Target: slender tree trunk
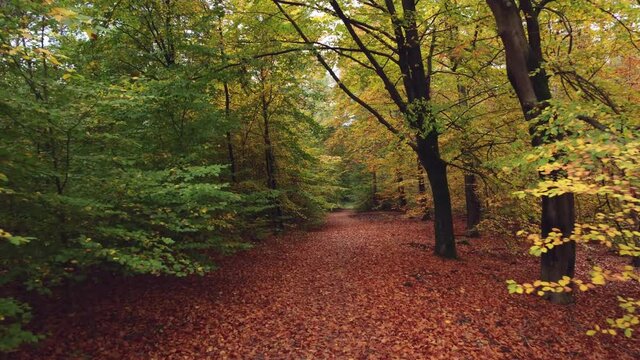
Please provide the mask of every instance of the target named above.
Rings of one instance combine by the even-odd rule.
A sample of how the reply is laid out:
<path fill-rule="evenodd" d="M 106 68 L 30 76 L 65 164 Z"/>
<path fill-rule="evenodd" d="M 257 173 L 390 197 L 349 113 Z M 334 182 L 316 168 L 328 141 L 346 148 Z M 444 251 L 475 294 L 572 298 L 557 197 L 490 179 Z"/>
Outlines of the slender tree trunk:
<path fill-rule="evenodd" d="M 398 186 L 397 191 L 398 189 L 398 204 L 401 209 L 403 209 L 406 207 L 407 203 L 406 197 L 405 188 L 403 184 L 404 179 L 399 169 L 396 169 L 396 179 Z"/>
<path fill-rule="evenodd" d="M 377 171 L 374 167 L 372 174 L 372 190 L 371 195 L 372 203 L 372 207 L 375 208 L 379 205 L 377 193 Z"/>
<path fill-rule="evenodd" d="M 230 175 L 231 181 L 233 184 L 237 183 L 237 167 L 235 159 L 233 144 L 231 132 L 227 131 L 226 134 L 227 147 L 228 159 L 230 166 Z"/>
<path fill-rule="evenodd" d="M 233 145 L 232 138 L 230 131 L 226 131 L 226 136 L 228 156 L 228 160 L 230 165 L 230 175 L 232 183 L 237 183 L 237 179 L 236 174 L 237 171 Z M 225 97 L 225 116 L 228 123 L 230 120 L 230 109 L 231 101 L 229 88 L 227 82 L 223 82 Z"/>
<path fill-rule="evenodd" d="M 631 214 L 634 222 L 636 224 L 635 229 L 636 231 L 640 231 L 640 216 L 639 212 L 635 211 L 632 210 Z M 636 256 L 631 259 L 631 265 L 637 268 L 640 268 L 640 256 Z M 635 242 L 635 246 L 640 246 L 640 239 L 636 238 Z"/>
<path fill-rule="evenodd" d="M 547 76 L 542 64 L 543 60 L 542 56 L 538 15 L 541 9 L 528 0 L 520 0 L 520 9 L 513 0 L 487 0 L 496 21 L 498 31 L 505 48 L 508 78 L 518 97 L 525 119 L 530 123 L 531 143 L 535 147 L 557 140 L 557 136 L 542 137 L 540 132 L 545 130 L 546 123 L 540 123 L 537 117 L 551 97 Z M 569 193 L 554 197 L 542 197 L 541 237 L 547 237 L 550 231 L 555 228 L 560 229 L 564 237 L 569 237 L 574 230 L 575 216 L 575 207 L 573 194 Z M 550 250 L 541 256 L 541 280 L 557 282 L 564 276 L 573 277 L 575 265 L 575 242 L 567 242 Z M 572 302 L 572 292 L 548 293 L 547 298 L 555 303 L 565 304 Z M 527 26 L 527 37 L 523 25 L 523 21 L 518 11 L 524 12 Z"/>
<path fill-rule="evenodd" d="M 230 167 L 230 177 L 233 184 L 237 183 L 237 167 L 235 157 L 231 132 L 227 130 L 226 135 L 228 159 Z M 224 80 L 223 85 L 225 100 L 225 117 L 227 122 L 231 123 L 231 97 L 228 82 Z M 223 61 L 226 61 L 225 44 L 225 40 L 223 32 L 223 22 L 224 12 L 221 13 L 218 24 L 218 32 L 220 44 L 220 54 Z M 222 6 L 222 1 L 220 0 L 216 1 L 216 6 Z"/>
<path fill-rule="evenodd" d="M 271 142 L 269 116 L 268 110 L 269 104 L 263 91 L 261 98 L 264 130 L 263 134 L 265 150 L 265 163 L 267 178 L 267 185 L 270 190 L 277 191 L 278 189 L 276 177 L 276 173 L 275 156 L 273 151 L 273 147 Z M 280 200 L 276 198 L 273 214 L 273 218 L 275 225 L 275 230 L 278 232 L 283 230 L 282 215 L 282 210 Z"/>
<path fill-rule="evenodd" d="M 480 234 L 477 227 L 481 219 L 482 206 L 477 192 L 476 175 L 470 172 L 464 173 L 464 183 L 466 210 L 466 235 L 469 237 L 478 237 Z M 465 166 L 472 168 L 476 168 L 479 161 L 477 161 L 468 146 L 469 141 L 465 133 L 462 140 L 463 145 L 462 150 L 464 154 L 465 161 Z M 467 87 L 462 84 L 458 83 L 457 87 L 460 105 L 460 106 L 467 109 L 468 105 L 467 99 L 468 97 L 468 92 Z"/>
<path fill-rule="evenodd" d="M 481 219 L 481 202 L 478 195 L 477 190 L 476 175 L 468 173 L 464 175 L 465 194 L 466 210 L 466 235 L 469 237 L 478 237 L 480 234 L 477 227 Z"/>
<path fill-rule="evenodd" d="M 435 206 L 436 255 L 448 258 L 456 257 L 450 197 L 446 172 L 446 164 L 441 157 L 438 146 L 438 132 L 430 106 L 430 87 L 436 32 L 432 33 L 432 41 L 426 61 L 427 67 L 426 72 L 421 47 L 422 34 L 418 31 L 417 21 L 416 0 L 402 0 L 403 15 L 399 17 L 393 0 L 385 0 L 384 4 L 392 24 L 398 62 L 408 103 L 404 98 L 383 66 L 379 63 L 374 54 L 360 37 L 358 30 L 354 29 L 354 22 L 342 9 L 338 1 L 330 0 L 328 2 L 337 18 L 341 20 L 350 36 L 382 82 L 391 99 L 408 121 L 416 139 L 410 144 L 419 157 L 429 177 Z M 393 133 L 405 139 L 404 135 L 385 119 L 383 115 L 352 92 L 340 79 L 336 73 L 320 52 L 314 49 L 314 43 L 297 24 L 294 18 L 285 12 L 280 1 L 272 0 L 280 11 L 294 27 L 306 44 L 311 46 L 317 59 L 335 81 L 340 89 L 370 113 L 382 124 Z"/>

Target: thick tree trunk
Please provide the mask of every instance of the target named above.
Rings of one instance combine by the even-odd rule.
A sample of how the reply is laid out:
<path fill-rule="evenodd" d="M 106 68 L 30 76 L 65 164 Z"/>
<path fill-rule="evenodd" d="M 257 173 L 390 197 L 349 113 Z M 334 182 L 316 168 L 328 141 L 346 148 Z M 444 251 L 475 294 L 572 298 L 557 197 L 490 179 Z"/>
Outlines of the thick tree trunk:
<path fill-rule="evenodd" d="M 411 112 L 405 114 L 417 131 L 416 142 L 416 151 L 429 179 L 433 197 L 434 209 L 434 226 L 436 241 L 435 254 L 445 258 L 457 258 L 453 226 L 453 220 L 450 194 L 448 184 L 446 163 L 441 157 L 439 149 L 439 135 L 435 127 L 435 120 L 427 105 L 430 100 L 431 64 L 433 53 L 429 53 L 426 60 L 428 69 L 425 69 L 416 20 L 416 0 L 402 0 L 402 6 L 406 17 L 399 23 L 394 23 L 397 46 L 399 50 L 400 66 L 409 103 L 416 107 Z M 395 14 L 391 0 L 386 3 L 390 13 Z M 404 30 L 404 37 L 399 29 L 400 25 Z M 425 127 L 429 129 L 425 135 Z"/>
<path fill-rule="evenodd" d="M 541 223 L 542 236 L 545 237 L 554 229 L 558 229 L 564 234 L 571 234 L 574 229 L 575 217 L 575 213 L 574 198 L 573 194 L 568 193 L 559 196 L 551 197 L 544 197 L 542 200 L 542 225 Z M 574 277 L 575 272 L 575 250 L 576 244 L 572 241 L 556 247 L 541 255 L 541 280 L 546 281 L 552 281 L 556 282 L 564 276 Z M 572 297 L 571 293 L 548 293 L 546 297 L 554 303 L 563 304 L 572 303 Z"/>
<path fill-rule="evenodd" d="M 478 237 L 480 234 L 477 227 L 481 219 L 481 202 L 477 193 L 477 189 L 476 176 L 473 174 L 465 174 L 464 177 L 465 192 L 466 212 L 466 235 L 469 237 Z"/>
<path fill-rule="evenodd" d="M 446 163 L 437 156 L 433 155 L 434 151 L 437 151 L 437 147 L 422 138 L 418 138 L 418 153 L 421 162 L 427 173 L 432 193 L 434 206 L 435 249 L 435 254 L 445 258 L 456 258 L 457 256 L 453 225 L 453 219 L 451 207 L 451 202 L 446 169 Z"/>
<path fill-rule="evenodd" d="M 508 78 L 518 97 L 526 120 L 530 122 L 531 146 L 540 146 L 545 143 L 555 141 L 557 137 L 550 136 L 545 139 L 538 131 L 544 131 L 545 123 L 540 123 L 537 116 L 551 97 L 547 76 L 542 65 L 543 59 L 542 55 L 538 17 L 540 10 L 529 0 L 521 0 L 519 9 L 514 0 L 487 0 L 496 21 L 498 31 L 505 48 Z M 573 194 L 565 194 L 551 198 L 542 197 L 542 212 L 541 231 L 544 238 L 554 228 L 560 229 L 564 237 L 569 237 L 574 228 L 575 216 L 575 208 Z M 556 282 L 565 276 L 573 277 L 575 261 L 575 242 L 569 242 L 555 247 L 541 257 L 541 272 L 543 280 Z M 565 304 L 571 302 L 573 293 L 550 294 L 546 297 L 553 302 Z M 523 20 L 520 16 L 520 10 L 524 11 L 528 37 L 527 38 L 523 25 Z"/>

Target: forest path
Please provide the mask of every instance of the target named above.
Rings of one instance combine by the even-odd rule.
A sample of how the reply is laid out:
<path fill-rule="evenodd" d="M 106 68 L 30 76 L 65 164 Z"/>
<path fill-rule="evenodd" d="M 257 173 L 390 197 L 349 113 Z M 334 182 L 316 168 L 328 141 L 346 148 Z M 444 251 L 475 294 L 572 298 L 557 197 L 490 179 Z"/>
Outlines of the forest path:
<path fill-rule="evenodd" d="M 478 239 L 459 248 L 462 261 L 446 261 L 433 256 L 433 224 L 403 218 L 396 214 L 380 213 L 357 214 L 349 211 L 331 213 L 322 229 L 305 233 L 295 232 L 267 240 L 250 250 L 222 259 L 219 270 L 203 277 L 194 276 L 184 279 L 139 277 L 115 284 L 90 287 L 75 311 L 58 311 L 42 315 L 41 330 L 52 333 L 36 352 L 19 354 L 23 358 L 168 359 L 262 359 L 303 358 L 510 359 L 535 358 L 640 359 L 640 347 L 637 340 L 585 337 L 588 324 L 581 313 L 597 321 L 603 320 L 608 311 L 590 309 L 594 303 L 615 311 L 615 298 L 594 295 L 566 308 L 569 316 L 563 316 L 564 308 L 550 305 L 534 297 L 507 295 L 504 282 L 507 278 L 530 280 L 537 272 L 535 259 L 511 254 L 500 240 Z"/>

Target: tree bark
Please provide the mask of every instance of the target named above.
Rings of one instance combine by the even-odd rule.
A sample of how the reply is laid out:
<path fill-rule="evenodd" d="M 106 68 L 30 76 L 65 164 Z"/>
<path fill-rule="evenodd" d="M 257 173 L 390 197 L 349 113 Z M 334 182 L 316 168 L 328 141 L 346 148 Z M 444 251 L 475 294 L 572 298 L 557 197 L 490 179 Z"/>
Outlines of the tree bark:
<path fill-rule="evenodd" d="M 430 98 L 430 76 L 425 69 L 415 15 L 416 13 L 415 0 L 403 0 L 404 19 L 399 23 L 394 23 L 396 30 L 396 40 L 399 51 L 400 62 L 403 73 L 405 89 L 410 103 L 414 108 L 406 113 L 409 121 L 417 131 L 416 140 L 416 151 L 421 162 L 427 173 L 432 192 L 434 207 L 434 227 L 436 240 L 435 249 L 435 254 L 445 258 L 457 258 L 455 239 L 453 228 L 453 219 L 451 205 L 451 200 L 447 176 L 447 166 L 440 154 L 439 147 L 438 131 L 435 127 L 435 121 L 428 105 Z M 433 54 L 429 53 L 426 63 L 430 64 Z M 388 6 L 392 9 L 392 1 L 387 1 Z M 404 35 L 398 30 L 401 26 L 404 31 Z M 390 11 L 392 17 L 396 10 Z"/>
<path fill-rule="evenodd" d="M 232 139 L 231 131 L 227 131 L 226 136 L 228 156 L 228 160 L 230 165 L 230 174 L 231 180 L 233 184 L 237 183 L 236 170 L 237 172 Z M 225 98 L 225 116 L 228 123 L 230 120 L 230 109 L 231 101 L 229 88 L 226 80 L 223 84 L 224 88 Z"/>
<path fill-rule="evenodd" d="M 555 197 L 542 197 L 542 219 L 541 228 L 543 237 L 546 237 L 554 228 L 560 230 L 564 236 L 569 236 L 574 229 L 575 219 L 575 212 L 574 195 L 570 193 L 566 193 Z M 576 243 L 572 241 L 556 247 L 541 255 L 541 279 L 544 281 L 552 281 L 556 282 L 564 276 L 574 277 L 575 271 L 575 253 Z M 572 302 L 572 293 L 549 293 L 545 296 L 554 303 L 563 304 L 567 304 Z"/>
<path fill-rule="evenodd" d="M 378 202 L 377 191 L 377 173 L 375 168 L 374 167 L 372 174 L 372 187 L 371 196 L 372 204 L 372 208 L 376 208 L 379 204 Z"/>
<path fill-rule="evenodd" d="M 471 237 L 479 237 L 480 233 L 477 227 L 481 220 L 482 206 L 477 192 L 476 175 L 467 171 L 464 175 L 464 182 L 466 213 L 466 236 Z M 467 136 L 463 133 L 462 148 L 464 165 L 469 168 L 477 168 L 479 162 L 472 152 L 469 148 L 469 141 Z M 457 87 L 460 105 L 462 107 L 467 108 L 468 104 L 467 100 L 468 94 L 467 87 L 462 84 L 458 83 Z"/>
<path fill-rule="evenodd" d="M 478 237 L 480 234 L 477 227 L 481 219 L 481 202 L 477 193 L 476 175 L 468 173 L 464 175 L 465 196 L 466 208 L 466 235 L 469 237 Z"/>
<path fill-rule="evenodd" d="M 396 179 L 398 186 L 397 191 L 398 189 L 398 204 L 400 208 L 400 209 L 404 209 L 407 205 L 406 195 L 405 188 L 403 184 L 404 179 L 399 169 L 396 169 Z"/>
<path fill-rule="evenodd" d="M 418 204 L 421 209 L 423 209 L 423 215 L 421 220 L 426 221 L 431 219 L 431 213 L 429 205 L 426 196 L 426 189 L 424 175 L 424 169 L 421 163 L 419 157 L 417 160 L 417 170 L 418 192 Z"/>
<path fill-rule="evenodd" d="M 275 158 L 270 134 L 269 111 L 268 113 L 269 103 L 263 90 L 261 97 L 262 111 L 264 130 L 263 134 L 265 150 L 265 164 L 267 179 L 267 185 L 270 190 L 277 191 L 278 187 L 276 177 L 276 171 Z M 273 217 L 276 232 L 283 231 L 282 210 L 280 200 L 276 199 L 274 204 Z"/>
<path fill-rule="evenodd" d="M 457 256 L 453 225 L 453 219 L 451 207 L 451 201 L 446 170 L 446 163 L 441 159 L 432 154 L 437 153 L 437 148 L 430 147 L 425 144 L 419 144 L 426 141 L 419 137 L 418 139 L 420 160 L 427 173 L 432 192 L 434 207 L 435 253 L 439 256 L 446 258 L 456 258 Z"/>
<path fill-rule="evenodd" d="M 557 140 L 557 137 L 541 136 L 546 124 L 536 118 L 551 97 L 548 79 L 543 67 L 538 16 L 541 9 L 533 6 L 530 0 L 520 0 L 520 10 L 513 0 L 487 0 L 496 21 L 498 31 L 505 48 L 508 78 L 518 97 L 525 119 L 530 122 L 531 146 L 539 146 Z M 575 208 L 573 194 L 568 193 L 553 198 L 542 197 L 542 206 L 541 235 L 546 238 L 553 228 L 561 230 L 564 237 L 569 237 L 574 230 L 575 218 Z M 573 277 L 575 265 L 575 242 L 569 242 L 553 248 L 541 256 L 541 280 L 558 282 L 563 276 Z M 565 304 L 572 301 L 572 292 L 547 294 L 547 298 L 555 303 Z M 527 26 L 527 38 L 519 11 L 524 13 Z"/>

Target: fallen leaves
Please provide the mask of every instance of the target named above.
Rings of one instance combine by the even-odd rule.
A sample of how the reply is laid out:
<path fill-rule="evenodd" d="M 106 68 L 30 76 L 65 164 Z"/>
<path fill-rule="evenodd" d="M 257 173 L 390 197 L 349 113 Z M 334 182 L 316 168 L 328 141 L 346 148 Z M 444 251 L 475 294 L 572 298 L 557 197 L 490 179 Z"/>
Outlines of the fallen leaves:
<path fill-rule="evenodd" d="M 531 280 L 538 271 L 538 263 L 524 253 L 512 255 L 490 236 L 474 240 L 460 251 L 461 261 L 448 261 L 435 257 L 430 250 L 433 239 L 432 224 L 402 218 L 392 214 L 372 214 L 358 215 L 348 212 L 332 213 L 324 230 L 307 233 L 293 233 L 264 242 L 255 248 L 222 260 L 220 270 L 203 277 L 194 276 L 184 279 L 137 277 L 116 285 L 89 287 L 83 291 L 85 295 L 75 312 L 52 311 L 39 315 L 41 330 L 52 334 L 39 347 L 18 354 L 16 358 L 185 359 L 220 358 L 426 358 L 434 359 L 595 358 L 640 359 L 639 339 L 618 337 L 589 337 L 584 334 L 591 326 L 617 310 L 617 302 L 609 295 L 610 287 L 596 289 L 584 295 L 577 294 L 577 303 L 565 307 L 552 305 L 535 297 L 510 296 L 504 286 L 505 279 Z M 632 294 L 640 291 L 635 283 L 611 285 Z M 578 273 L 586 274 L 590 269 L 586 260 L 578 263 Z"/>

